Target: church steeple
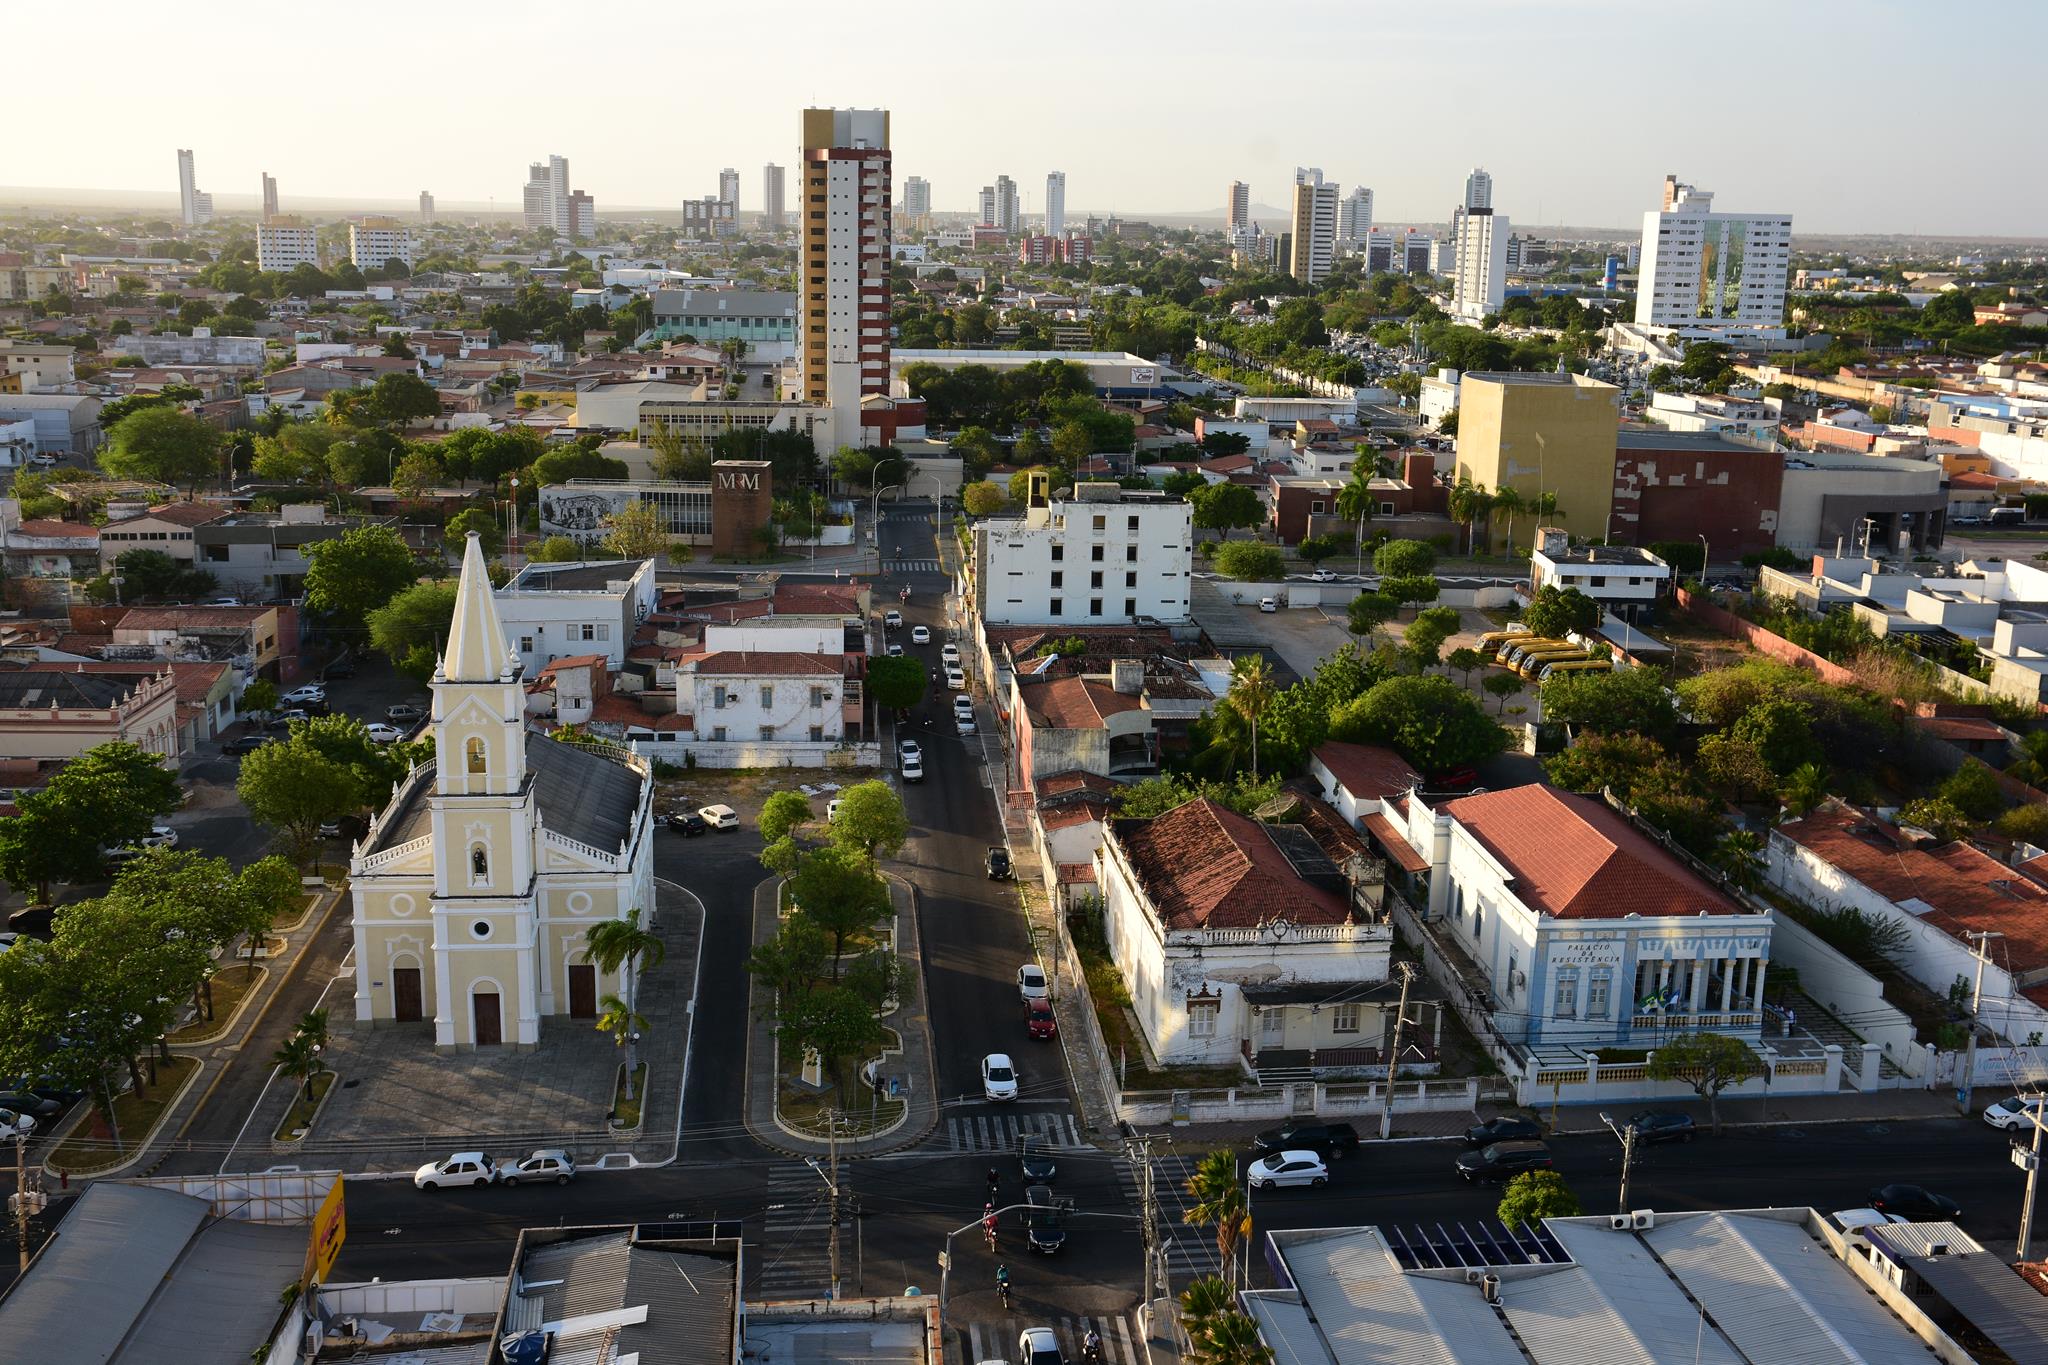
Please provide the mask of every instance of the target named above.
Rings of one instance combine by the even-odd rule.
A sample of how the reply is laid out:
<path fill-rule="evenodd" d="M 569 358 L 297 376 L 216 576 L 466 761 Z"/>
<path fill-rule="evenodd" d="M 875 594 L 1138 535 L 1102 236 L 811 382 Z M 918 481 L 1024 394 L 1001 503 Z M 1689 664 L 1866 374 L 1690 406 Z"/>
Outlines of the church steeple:
<path fill-rule="evenodd" d="M 450 682 L 498 682 L 519 665 L 507 644 L 477 532 L 468 532 L 460 574 L 454 613 L 441 670 L 443 679 Z"/>

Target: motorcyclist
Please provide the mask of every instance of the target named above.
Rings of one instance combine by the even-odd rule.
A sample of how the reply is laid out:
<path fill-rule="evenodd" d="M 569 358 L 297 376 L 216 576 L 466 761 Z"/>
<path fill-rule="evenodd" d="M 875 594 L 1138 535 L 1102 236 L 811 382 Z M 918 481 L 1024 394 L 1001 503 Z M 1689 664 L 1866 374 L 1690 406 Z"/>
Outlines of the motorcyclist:
<path fill-rule="evenodd" d="M 1093 1362 L 1100 1361 L 1102 1357 L 1103 1343 L 1100 1333 L 1092 1327 L 1085 1337 L 1083 1357 L 1085 1362 Z"/>
<path fill-rule="evenodd" d="M 1010 1292 L 1009 1273 L 1006 1264 L 999 1264 L 996 1271 L 996 1286 L 998 1294 L 1007 1309 L 1009 1305 Z"/>

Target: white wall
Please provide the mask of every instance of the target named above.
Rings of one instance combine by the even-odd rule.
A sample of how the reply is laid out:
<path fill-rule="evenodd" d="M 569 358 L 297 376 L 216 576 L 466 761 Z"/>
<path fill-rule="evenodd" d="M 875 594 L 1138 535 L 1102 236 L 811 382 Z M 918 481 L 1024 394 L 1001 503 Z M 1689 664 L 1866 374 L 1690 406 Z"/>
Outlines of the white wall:
<path fill-rule="evenodd" d="M 838 674 L 815 676 L 701 676 L 694 673 L 677 674 L 678 709 L 693 716 L 696 736 L 719 742 L 718 727 L 724 727 L 722 742 L 780 741 L 789 742 L 835 742 L 843 736 L 842 697 L 845 682 Z M 819 727 L 820 739 L 812 740 L 811 727 Z M 724 705 L 717 705 L 720 689 L 724 694 Z M 769 699 L 762 702 L 765 688 Z"/>
<path fill-rule="evenodd" d="M 1189 619 L 1192 557 L 1192 507 L 1184 502 L 1092 502 L 1066 501 L 1031 519 L 985 520 L 975 527 L 981 615 L 988 624 L 1030 623 L 1087 625 L 1127 622 L 1136 614 L 1173 622 Z M 1102 574 L 1102 587 L 1092 587 L 1091 574 Z M 1103 554 L 1099 562 L 1092 555 L 1098 546 Z M 1088 609 L 1099 598 L 1101 612 Z"/>

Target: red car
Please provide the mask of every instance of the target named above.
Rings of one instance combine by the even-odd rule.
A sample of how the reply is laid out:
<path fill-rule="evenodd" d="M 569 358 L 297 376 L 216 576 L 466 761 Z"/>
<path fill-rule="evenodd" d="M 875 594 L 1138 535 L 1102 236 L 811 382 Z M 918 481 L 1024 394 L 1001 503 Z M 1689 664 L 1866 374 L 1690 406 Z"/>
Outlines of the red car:
<path fill-rule="evenodd" d="M 1057 1027 L 1054 1012 L 1048 1000 L 1041 998 L 1028 1001 L 1025 1008 L 1025 1019 L 1028 1036 L 1036 1040 L 1050 1040 L 1056 1035 Z"/>

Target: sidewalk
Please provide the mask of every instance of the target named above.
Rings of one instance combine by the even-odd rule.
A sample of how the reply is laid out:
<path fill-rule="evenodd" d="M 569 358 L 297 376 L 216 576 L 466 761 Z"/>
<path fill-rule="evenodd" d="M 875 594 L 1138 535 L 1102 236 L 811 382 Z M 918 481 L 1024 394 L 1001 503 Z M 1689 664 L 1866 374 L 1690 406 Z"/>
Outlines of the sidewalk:
<path fill-rule="evenodd" d="M 1723 1128 L 1890 1121 L 1912 1121 L 1959 1117 L 1953 1089 L 1901 1088 L 1869 1092 L 1844 1092 L 1834 1095 L 1730 1096 L 1718 1102 Z M 1704 1129 L 1710 1120 L 1706 1101 L 1687 1098 L 1622 1103 L 1606 1107 L 1610 1115 L 1650 1108 L 1687 1112 Z M 1600 1106 L 1574 1105 L 1559 1109 L 1557 1132 L 1605 1132 L 1599 1118 Z M 1973 1121 L 1992 1097 L 2007 1093 L 1995 1087 L 1978 1087 L 1969 1117 Z M 1535 1110 L 1547 1125 L 1551 1120 L 1547 1107 Z"/>
<path fill-rule="evenodd" d="M 895 914 L 897 955 L 905 967 L 907 986 L 896 1011 L 882 1020 L 899 1035 L 902 1050 L 885 1067 L 886 1074 L 902 1076 L 906 1115 L 891 1131 L 872 1139 L 851 1139 L 838 1144 L 842 1155 L 875 1155 L 916 1144 L 937 1125 L 938 1101 L 914 890 L 906 883 L 885 873 Z M 803 1136 L 783 1125 L 776 1111 L 777 1083 L 775 1020 L 766 987 L 754 978 L 749 988 L 746 1124 L 751 1137 L 767 1148 L 797 1156 L 825 1156 L 834 1149 L 830 1141 Z M 780 879 L 771 875 L 755 887 L 752 946 L 764 944 L 778 933 L 777 895 Z"/>

